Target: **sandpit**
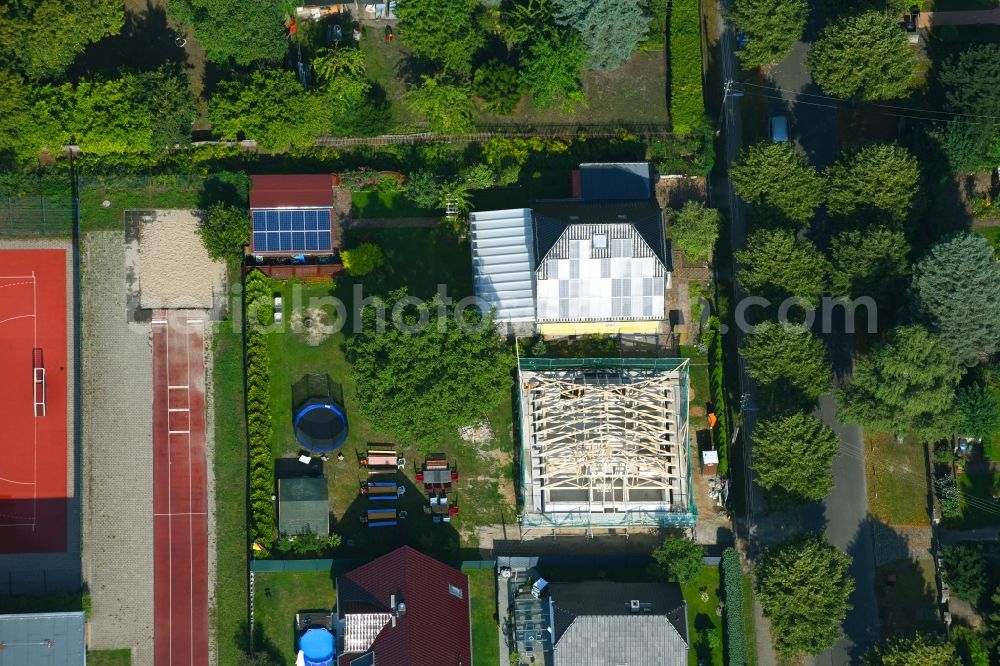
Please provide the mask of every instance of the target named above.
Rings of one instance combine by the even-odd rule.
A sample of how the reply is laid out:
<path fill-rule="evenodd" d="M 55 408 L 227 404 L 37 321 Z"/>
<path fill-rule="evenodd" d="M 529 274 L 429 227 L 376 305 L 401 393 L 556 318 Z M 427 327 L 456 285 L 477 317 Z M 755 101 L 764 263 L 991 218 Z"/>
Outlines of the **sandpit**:
<path fill-rule="evenodd" d="M 137 242 L 129 256 L 137 280 L 140 297 L 139 306 L 144 309 L 212 309 L 217 300 L 224 298 L 226 267 L 224 262 L 211 260 L 198 233 L 202 212 L 189 210 L 154 210 L 143 214 L 136 230 Z"/>

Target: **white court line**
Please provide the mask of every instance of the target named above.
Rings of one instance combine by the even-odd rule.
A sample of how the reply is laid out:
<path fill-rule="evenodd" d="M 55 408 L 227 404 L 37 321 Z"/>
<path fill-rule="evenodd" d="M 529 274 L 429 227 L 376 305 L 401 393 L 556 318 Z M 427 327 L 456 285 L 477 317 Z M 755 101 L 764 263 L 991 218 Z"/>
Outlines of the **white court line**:
<path fill-rule="evenodd" d="M 168 434 L 190 434 L 190 430 L 168 430 Z"/>
<path fill-rule="evenodd" d="M 17 286 L 21 285 L 32 284 L 31 280 L 26 280 L 19 282 L 15 282 L 7 284 L 0 284 L 0 288 L 4 288 Z M 0 278 L 1 280 L 5 278 Z"/>
<path fill-rule="evenodd" d="M 193 576 L 193 566 L 194 562 L 193 551 L 193 521 L 189 520 L 189 581 L 190 589 L 189 596 L 190 646 L 191 662 L 193 666 L 195 649 L 194 642 L 194 628 L 193 589 L 194 585 Z M 189 320 L 185 328 L 185 352 L 187 361 L 186 366 L 188 387 L 191 382 L 191 359 L 190 352 L 191 344 L 189 328 L 191 321 Z M 192 440 L 190 432 L 190 419 L 189 419 L 188 442 L 188 470 L 189 484 L 188 505 L 189 511 L 192 507 L 192 499 L 193 495 L 192 486 L 191 444 Z M 187 405 L 191 404 L 189 387 L 187 395 Z"/>
<path fill-rule="evenodd" d="M 191 410 L 188 408 L 168 408 L 168 412 L 188 412 Z"/>
<path fill-rule="evenodd" d="M 33 318 L 36 316 L 33 314 L 27 314 L 23 315 L 19 315 L 2 320 L 0 320 L 0 324 L 3 324 L 12 321 L 25 318 Z"/>
<path fill-rule="evenodd" d="M 34 279 L 34 273 L 28 275 L 0 275 L 0 280 L 7 279 L 24 279 L 22 280 Z"/>
<path fill-rule="evenodd" d="M 8 483 L 20 485 L 33 485 L 36 483 L 35 481 L 31 482 L 17 481 L 3 477 L 0 477 L 0 481 L 8 482 Z"/>
<path fill-rule="evenodd" d="M 154 517 L 161 517 L 184 516 L 202 516 L 209 515 L 205 512 L 174 512 L 170 513 L 153 513 Z"/>
<path fill-rule="evenodd" d="M 173 616 L 172 593 L 172 572 L 173 568 L 172 547 L 172 518 L 168 516 L 168 593 L 168 611 L 169 615 L 168 626 L 168 663 L 173 664 L 172 653 L 172 626 Z M 171 448 L 169 433 L 169 416 L 167 420 L 168 436 L 167 440 L 168 466 L 168 512 L 172 511 L 172 488 L 171 477 L 172 473 Z M 168 386 L 167 399 L 167 407 L 170 407 L 170 381 L 169 345 L 170 347 L 169 328 L 165 328 L 164 334 L 165 340 L 165 350 L 166 377 Z"/>
<path fill-rule="evenodd" d="M 175 389 L 179 390 L 184 389 L 189 389 L 189 385 L 168 385 L 168 389 Z"/>
<path fill-rule="evenodd" d="M 19 527 L 30 527 L 34 528 L 34 523 L 6 523 L 4 524 L 0 524 L 0 528 Z"/>

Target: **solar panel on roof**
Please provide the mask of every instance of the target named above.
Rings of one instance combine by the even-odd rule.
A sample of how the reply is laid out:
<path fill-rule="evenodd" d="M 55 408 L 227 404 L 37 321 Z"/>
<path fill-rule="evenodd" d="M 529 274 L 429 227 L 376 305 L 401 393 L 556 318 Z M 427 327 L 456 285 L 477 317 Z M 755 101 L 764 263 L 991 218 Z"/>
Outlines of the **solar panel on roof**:
<path fill-rule="evenodd" d="M 281 210 L 254 209 L 252 213 L 253 221 L 253 246 L 255 251 L 264 252 L 327 252 L 332 250 L 331 216 L 329 209 L 303 209 Z"/>

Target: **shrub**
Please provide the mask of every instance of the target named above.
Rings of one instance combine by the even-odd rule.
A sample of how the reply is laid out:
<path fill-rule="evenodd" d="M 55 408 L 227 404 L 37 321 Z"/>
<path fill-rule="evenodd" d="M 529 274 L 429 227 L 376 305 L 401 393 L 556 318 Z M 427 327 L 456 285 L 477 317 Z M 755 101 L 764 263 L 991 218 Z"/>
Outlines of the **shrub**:
<path fill-rule="evenodd" d="M 364 243 L 352 249 L 342 251 L 341 256 L 344 267 L 352 277 L 360 277 L 368 274 L 383 265 L 385 261 L 384 254 L 378 246 L 372 243 Z"/>
<path fill-rule="evenodd" d="M 429 209 L 435 208 L 440 198 L 440 185 L 436 176 L 431 172 L 424 170 L 420 170 L 411 174 L 405 186 L 404 194 L 406 198 L 420 208 Z"/>
<path fill-rule="evenodd" d="M 738 552 L 732 548 L 728 548 L 723 551 L 721 562 L 722 578 L 725 605 L 724 628 L 729 666 L 742 666 L 748 663 L 747 646 L 743 614 L 744 608 L 742 573 Z"/>
<path fill-rule="evenodd" d="M 468 188 L 473 189 L 485 189 L 494 186 L 496 182 L 496 176 L 492 169 L 486 164 L 482 163 L 478 163 L 469 166 L 460 173 Z"/>
<path fill-rule="evenodd" d="M 707 261 L 711 255 L 719 234 L 719 215 L 718 210 L 706 207 L 701 202 L 689 201 L 675 217 L 669 229 L 671 238 L 685 254 L 689 258 L 695 261 Z"/>
<path fill-rule="evenodd" d="M 653 552 L 653 558 L 670 579 L 675 580 L 682 585 L 692 581 L 699 575 L 701 568 L 701 559 L 703 555 L 703 550 L 702 546 L 684 537 L 667 537 Z"/>
<path fill-rule="evenodd" d="M 949 474 L 935 481 L 938 493 L 942 515 L 946 518 L 959 518 L 961 515 L 961 507 L 958 487 L 954 475 Z"/>
<path fill-rule="evenodd" d="M 483 100 L 482 108 L 502 115 L 508 115 L 512 113 L 521 99 L 522 93 L 521 83 L 517 72 L 513 67 L 496 60 L 491 60 L 477 69 L 473 80 L 473 93 Z"/>
<path fill-rule="evenodd" d="M 673 0 L 669 19 L 670 84 L 670 120 L 675 133 L 684 134 L 694 132 L 702 125 L 705 112 L 702 82 L 701 38 L 699 0 Z"/>
<path fill-rule="evenodd" d="M 983 546 L 977 543 L 960 543 L 952 546 L 946 546 L 942 548 L 945 571 L 945 578 L 954 593 L 958 598 L 974 603 L 978 603 L 988 590 L 990 579 L 988 563 L 985 558 Z"/>

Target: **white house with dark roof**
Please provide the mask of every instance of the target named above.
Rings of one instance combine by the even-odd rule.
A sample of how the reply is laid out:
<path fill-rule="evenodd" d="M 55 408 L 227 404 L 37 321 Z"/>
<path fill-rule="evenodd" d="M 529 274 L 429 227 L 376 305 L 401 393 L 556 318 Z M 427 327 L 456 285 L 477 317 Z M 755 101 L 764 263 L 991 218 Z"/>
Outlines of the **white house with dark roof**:
<path fill-rule="evenodd" d="M 577 198 L 536 202 L 530 209 L 477 212 L 470 215 L 475 292 L 487 308 L 494 308 L 498 323 L 520 334 L 568 335 L 602 333 L 650 334 L 659 332 L 666 318 L 665 295 L 671 284 L 670 250 L 665 234 L 662 210 L 653 198 L 649 164 L 583 164 L 573 187 L 580 186 Z"/>

